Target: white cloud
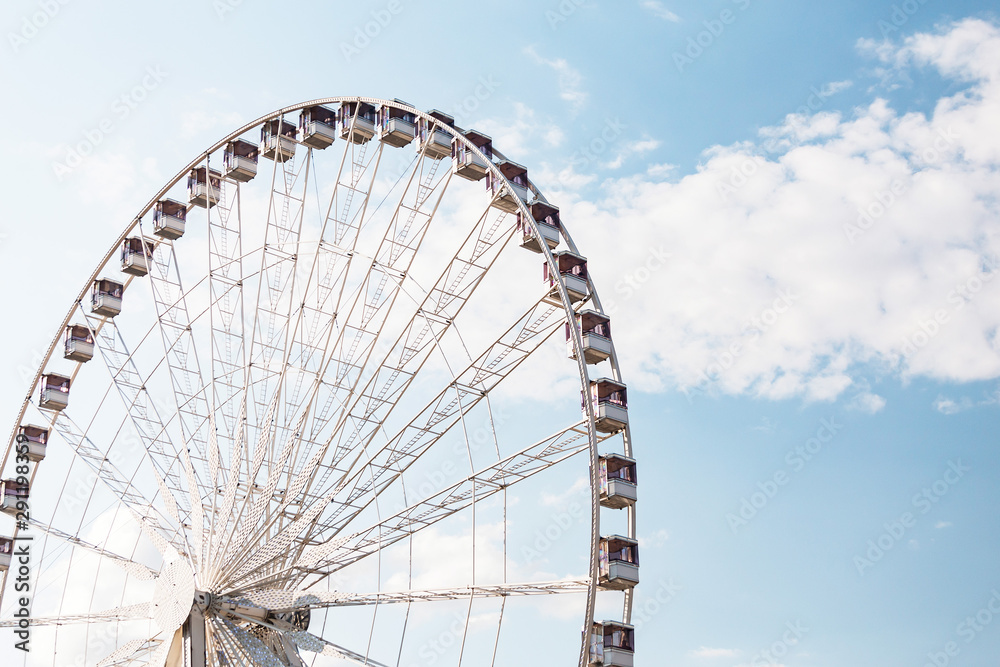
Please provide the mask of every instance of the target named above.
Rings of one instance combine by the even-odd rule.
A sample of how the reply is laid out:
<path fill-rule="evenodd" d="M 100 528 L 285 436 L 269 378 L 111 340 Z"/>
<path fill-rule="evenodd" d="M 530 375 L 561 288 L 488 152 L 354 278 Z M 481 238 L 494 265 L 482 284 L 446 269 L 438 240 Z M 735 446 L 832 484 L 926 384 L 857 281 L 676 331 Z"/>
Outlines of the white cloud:
<path fill-rule="evenodd" d="M 661 145 L 660 141 L 646 137 L 635 141 L 625 142 L 617 152 L 615 157 L 608 163 L 604 166 L 609 169 L 618 169 L 623 165 L 627 158 L 641 155 L 656 149 Z"/>
<path fill-rule="evenodd" d="M 590 480 L 584 477 L 582 477 L 566 490 L 557 494 L 543 493 L 541 501 L 542 505 L 548 507 L 564 508 L 571 500 L 588 499 L 590 491 Z"/>
<path fill-rule="evenodd" d="M 246 121 L 240 113 L 213 111 L 203 108 L 196 108 L 182 113 L 180 125 L 180 136 L 183 140 L 201 136 L 215 136 L 221 131 L 229 131 L 242 125 Z"/>
<path fill-rule="evenodd" d="M 546 119 L 540 118 L 533 109 L 521 103 L 515 103 L 513 111 L 513 121 L 488 119 L 483 119 L 477 123 L 477 129 L 490 135 L 493 139 L 494 145 L 503 147 L 504 154 L 517 162 L 524 163 L 525 157 L 541 147 L 558 147 L 564 140 L 563 130 L 558 125 Z"/>
<path fill-rule="evenodd" d="M 943 397 L 938 397 L 933 404 L 934 409 L 939 412 L 946 415 L 952 415 L 963 411 L 971 407 L 970 402 L 966 399 L 959 403 L 951 399 Z"/>
<path fill-rule="evenodd" d="M 953 524 L 950 522 L 944 521 L 940 521 L 935 524 L 935 529 L 943 529 L 951 527 Z"/>
<path fill-rule="evenodd" d="M 586 102 L 588 96 L 586 92 L 582 90 L 582 76 L 577 70 L 570 66 L 565 59 L 559 58 L 549 60 L 539 55 L 533 46 L 527 46 L 523 51 L 537 63 L 546 65 L 558 74 L 558 85 L 560 98 L 568 102 L 574 111 L 579 111 Z"/>
<path fill-rule="evenodd" d="M 668 180 L 669 167 L 571 190 L 564 181 L 549 190 L 582 249 L 590 254 L 592 275 L 615 321 L 617 342 L 631 385 L 648 390 L 698 387 L 777 399 L 798 396 L 811 400 L 832 400 L 854 387 L 858 408 L 872 412 L 883 408 L 885 399 L 867 391 L 866 373 L 929 377 L 960 382 L 1000 377 L 1000 280 L 993 280 L 1000 256 L 1000 187 L 995 176 L 1000 160 L 1000 56 L 1000 28 L 984 21 L 966 20 L 935 34 L 917 35 L 878 56 L 891 67 L 932 66 L 967 88 L 939 101 L 931 114 L 899 112 L 878 98 L 846 115 L 828 112 L 790 117 L 778 126 L 762 129 L 758 141 L 709 148 L 696 173 Z M 844 89 L 844 81 L 826 89 Z"/>
<path fill-rule="evenodd" d="M 821 96 L 825 98 L 831 96 L 848 89 L 853 86 L 853 82 L 849 80 L 843 80 L 845 81 L 831 82 L 823 86 L 820 91 Z"/>
<path fill-rule="evenodd" d="M 663 3 L 656 0 L 644 0 L 640 3 L 640 7 L 650 12 L 655 16 L 664 20 L 676 23 L 681 22 L 681 18 L 675 13 L 664 6 Z"/>
<path fill-rule="evenodd" d="M 870 414 L 875 414 L 881 411 L 886 406 L 886 401 L 883 397 L 866 390 L 855 396 L 850 405 L 851 409 L 858 410 Z"/>
<path fill-rule="evenodd" d="M 644 536 L 640 535 L 638 539 L 641 548 L 645 549 L 649 548 L 653 549 L 657 549 L 663 546 L 669 539 L 669 535 L 668 531 L 661 529 L 648 536 Z"/>
<path fill-rule="evenodd" d="M 992 394 L 988 395 L 983 399 L 978 401 L 966 396 L 956 400 L 941 395 L 933 402 L 933 408 L 940 413 L 947 415 L 954 415 L 972 409 L 989 406 L 1000 405 L 1000 389 Z"/>

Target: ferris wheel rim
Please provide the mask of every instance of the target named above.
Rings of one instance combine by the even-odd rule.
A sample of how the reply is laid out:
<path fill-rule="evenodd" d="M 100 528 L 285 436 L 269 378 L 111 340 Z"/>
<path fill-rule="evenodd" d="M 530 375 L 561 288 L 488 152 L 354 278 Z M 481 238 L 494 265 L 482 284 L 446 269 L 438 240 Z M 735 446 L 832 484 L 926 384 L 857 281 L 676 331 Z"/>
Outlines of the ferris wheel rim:
<path fill-rule="evenodd" d="M 405 111 L 433 123 L 433 116 L 397 100 L 384 100 L 377 98 L 347 96 L 320 98 L 298 103 L 270 112 L 230 133 L 201 153 L 167 182 L 128 224 L 84 284 L 58 328 L 32 380 L 15 422 L 9 443 L 13 443 L 18 426 L 22 423 L 40 379 L 55 354 L 64 331 L 83 302 L 89 289 L 113 259 L 117 250 L 154 206 L 192 170 L 202 164 L 208 167 L 210 157 L 229 142 L 270 121 L 312 106 L 353 102 L 390 107 Z M 594 619 L 594 599 L 598 589 L 597 542 L 600 538 L 599 522 L 600 510 L 597 465 L 598 452 L 594 410 L 590 401 L 584 401 L 591 463 L 591 569 L 585 627 Z M 576 313 L 562 277 L 556 266 L 553 251 L 542 242 L 541 253 L 557 278 L 555 284 L 563 310 L 571 322 Z M 442 130 L 483 158 L 491 174 L 509 186 L 510 182 L 493 161 L 485 158 L 479 147 L 467 139 L 460 127 L 439 126 Z M 587 390 L 591 381 L 589 370 L 581 352 L 583 346 L 580 331 L 571 326 L 582 390 Z M 527 201 L 515 197 L 518 210 L 535 235 L 540 236 L 536 221 L 529 210 Z M 591 298 L 599 311 L 603 312 L 593 280 L 587 275 Z M 612 343 L 611 363 L 615 379 L 621 379 L 618 359 Z M 567 228 L 563 225 L 561 232 L 571 252 L 578 250 Z M 631 455 L 631 439 L 627 423 L 623 430 L 627 455 Z M 530 192 L 540 201 L 548 201 L 529 179 Z M 625 622 L 628 622 L 631 611 L 631 594 L 626 592 Z M 634 511 L 630 509 L 630 537 L 635 535 Z M 581 661 L 583 665 L 587 639 L 585 635 Z M 499 150 L 493 150 L 494 155 L 505 158 Z M 10 444 L 5 459 L 10 453 Z"/>

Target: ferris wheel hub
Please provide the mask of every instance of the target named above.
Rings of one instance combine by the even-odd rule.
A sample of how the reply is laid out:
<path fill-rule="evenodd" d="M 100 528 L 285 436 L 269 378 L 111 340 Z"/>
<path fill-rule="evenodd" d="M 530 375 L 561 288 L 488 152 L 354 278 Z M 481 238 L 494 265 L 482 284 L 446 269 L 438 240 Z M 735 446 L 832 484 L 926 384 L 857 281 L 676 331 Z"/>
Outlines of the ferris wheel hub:
<path fill-rule="evenodd" d="M 165 566 L 157 579 L 151 604 L 152 615 L 154 622 L 161 631 L 170 632 L 180 627 L 189 616 L 196 591 L 195 576 L 190 564 L 185 559 L 179 559 Z"/>

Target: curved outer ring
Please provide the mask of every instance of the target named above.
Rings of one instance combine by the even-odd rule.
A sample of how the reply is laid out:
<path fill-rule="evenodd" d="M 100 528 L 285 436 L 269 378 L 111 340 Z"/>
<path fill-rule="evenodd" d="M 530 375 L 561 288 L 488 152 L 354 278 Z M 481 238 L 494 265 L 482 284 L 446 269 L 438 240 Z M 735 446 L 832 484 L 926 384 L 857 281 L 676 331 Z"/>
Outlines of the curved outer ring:
<path fill-rule="evenodd" d="M 398 102 L 365 97 L 328 97 L 296 104 L 274 111 L 246 124 L 214 144 L 185 166 L 146 204 L 118 238 L 90 276 L 61 323 L 30 385 L 8 440 L 8 446 L 0 465 L 2 471 L 13 448 L 17 428 L 22 422 L 33 393 L 67 326 L 93 284 L 128 236 L 159 200 L 194 168 L 204 161 L 207 167 L 211 155 L 231 141 L 266 122 L 311 106 L 358 102 L 366 103 L 376 107 L 385 106 L 407 111 L 427 121 L 436 122 L 435 118 L 413 107 Z M 576 326 L 570 326 L 578 367 L 587 415 L 590 457 L 591 491 L 591 573 L 579 666 L 584 667 L 588 664 L 590 627 L 594 617 L 598 579 L 598 550 L 600 535 L 600 488 L 595 414 L 589 391 L 590 376 L 582 351 L 583 345 L 581 332 Z M 575 322 L 575 312 L 551 250 L 546 243 L 539 243 L 551 275 L 560 276 L 557 282 L 560 298 L 569 322 Z M 486 156 L 455 127 L 438 126 L 463 143 L 486 163 L 493 177 L 502 179 L 509 189 L 510 184 L 493 161 Z M 519 208 L 537 238 L 542 238 L 536 223 L 525 202 L 515 197 Z M 626 589 L 623 616 L 624 623 L 630 623 L 634 591 Z M 604 313 L 589 271 L 587 278 L 590 296 L 597 310 Z M 628 507 L 628 536 L 634 539 L 636 534 L 635 507 Z M 614 379 L 621 382 L 620 367 L 612 339 L 611 363 Z M 565 225 L 560 224 L 561 233 L 571 252 L 580 254 Z M 623 433 L 625 455 L 632 457 L 630 429 L 627 424 Z M 531 191 L 541 201 L 548 202 L 529 179 Z M 0 583 L 0 600 L 6 585 L 6 571 Z M 505 158 L 500 151 L 494 150 L 493 154 Z"/>

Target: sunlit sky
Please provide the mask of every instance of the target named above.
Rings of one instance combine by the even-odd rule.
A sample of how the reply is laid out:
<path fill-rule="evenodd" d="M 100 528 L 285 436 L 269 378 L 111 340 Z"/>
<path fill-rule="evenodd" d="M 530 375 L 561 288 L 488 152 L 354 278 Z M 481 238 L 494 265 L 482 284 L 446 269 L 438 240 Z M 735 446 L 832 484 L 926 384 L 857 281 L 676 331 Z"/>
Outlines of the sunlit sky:
<path fill-rule="evenodd" d="M 262 0 L 189 0 L 156 4 L 9 1 L 0 17 L 0 125 L 6 129 L 0 255 L 8 313 L 0 390 L 0 419 L 12 425 L 34 369 L 72 299 L 129 220 L 181 168 L 220 137 L 271 110 L 313 98 L 350 94 L 395 99 L 452 113 L 463 127 L 482 129 L 560 207 L 609 312 L 630 395 L 629 408 L 640 480 L 641 578 L 636 601 L 637 667 L 759 665 L 880 667 L 929 664 L 986 667 L 1000 654 L 1000 569 L 1000 459 L 996 452 L 1000 383 L 1000 123 L 1000 18 L 985 0 L 808 3 L 785 0 L 640 1 L 267 3 Z M 530 396 L 523 414 L 544 419 L 544 396 Z M 11 656 L 10 640 L 0 637 L 0 655 Z"/>

